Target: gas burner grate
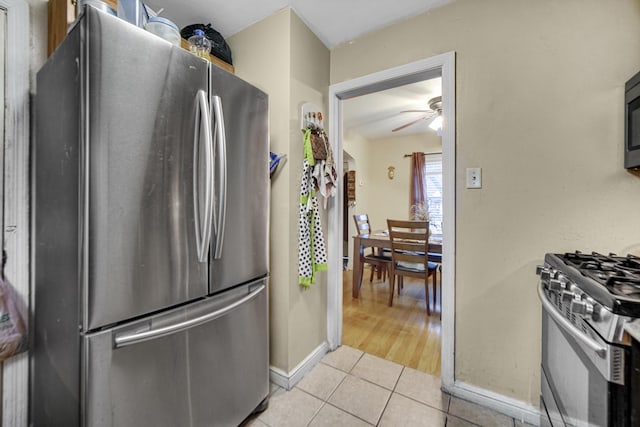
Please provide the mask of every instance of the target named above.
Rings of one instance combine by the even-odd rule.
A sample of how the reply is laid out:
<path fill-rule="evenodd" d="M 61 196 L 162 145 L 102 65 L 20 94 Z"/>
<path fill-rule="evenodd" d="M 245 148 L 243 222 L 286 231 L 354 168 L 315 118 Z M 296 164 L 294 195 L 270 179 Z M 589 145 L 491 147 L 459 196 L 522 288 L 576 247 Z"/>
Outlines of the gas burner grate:
<path fill-rule="evenodd" d="M 624 271 L 619 270 L 614 268 L 603 268 L 584 269 L 583 274 L 601 283 L 607 283 L 608 281 L 622 278 L 623 279 L 627 277 Z"/>
<path fill-rule="evenodd" d="M 632 255 L 623 256 L 619 256 L 613 253 L 607 255 L 595 252 L 587 253 L 577 251 L 573 253 L 569 252 L 559 256 L 566 264 L 575 268 L 586 278 L 591 279 L 601 286 L 610 295 L 614 297 L 622 297 L 630 304 L 638 305 L 638 310 L 640 310 L 640 257 Z M 574 278 L 578 286 L 585 286 L 585 284 Z"/>
<path fill-rule="evenodd" d="M 625 258 L 612 253 L 605 255 L 595 252 L 587 254 L 577 251 L 573 253 L 565 253 L 562 257 L 565 262 L 583 272 L 596 270 L 604 272 L 621 272 L 621 275 L 632 274 L 640 276 L 640 257 L 629 254 Z"/>
<path fill-rule="evenodd" d="M 640 275 L 640 258 L 632 255 L 628 255 L 627 257 L 620 260 L 617 265 L 620 268 L 634 273 Z"/>
<path fill-rule="evenodd" d="M 640 278 L 620 277 L 611 277 L 606 281 L 606 285 L 609 290 L 613 293 L 623 296 L 634 298 L 640 298 Z"/>
<path fill-rule="evenodd" d="M 616 254 L 612 253 L 608 255 L 601 254 L 597 252 L 591 252 L 590 254 L 586 254 L 578 251 L 572 253 L 568 252 L 564 254 L 563 259 L 575 265 L 580 265 L 584 263 L 617 263 L 620 258 Z"/>

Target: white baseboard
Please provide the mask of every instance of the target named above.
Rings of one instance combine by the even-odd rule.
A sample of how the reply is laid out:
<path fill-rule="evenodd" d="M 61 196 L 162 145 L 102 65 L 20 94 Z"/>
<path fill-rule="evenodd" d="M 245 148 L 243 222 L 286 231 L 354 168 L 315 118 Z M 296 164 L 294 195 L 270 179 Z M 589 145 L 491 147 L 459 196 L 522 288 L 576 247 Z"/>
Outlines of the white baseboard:
<path fill-rule="evenodd" d="M 453 387 L 446 389 L 445 391 L 456 397 L 466 400 L 497 411 L 513 418 L 538 427 L 540 420 L 540 415 L 539 408 L 518 400 L 475 386 L 459 381 L 455 381 Z"/>
<path fill-rule="evenodd" d="M 276 367 L 270 366 L 270 381 L 275 384 L 288 390 L 294 387 L 304 376 L 307 373 L 316 366 L 329 350 L 329 346 L 327 342 L 323 342 L 291 371 L 287 373 Z"/>

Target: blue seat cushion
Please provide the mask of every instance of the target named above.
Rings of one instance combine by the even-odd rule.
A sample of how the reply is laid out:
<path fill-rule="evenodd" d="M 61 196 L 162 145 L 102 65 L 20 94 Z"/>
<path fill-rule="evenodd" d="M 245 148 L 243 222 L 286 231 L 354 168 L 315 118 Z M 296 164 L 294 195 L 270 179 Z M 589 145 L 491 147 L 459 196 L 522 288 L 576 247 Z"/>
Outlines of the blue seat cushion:
<path fill-rule="evenodd" d="M 411 263 L 401 261 L 397 263 L 397 268 L 404 270 L 419 272 L 423 272 L 424 270 L 424 264 L 420 263 Z M 432 262 L 428 262 L 428 268 L 430 271 L 433 270 L 437 269 L 437 268 L 439 264 Z"/>
<path fill-rule="evenodd" d="M 429 259 L 434 261 L 435 262 L 441 263 L 442 261 L 442 254 L 440 253 L 435 253 L 429 252 L 428 255 Z"/>

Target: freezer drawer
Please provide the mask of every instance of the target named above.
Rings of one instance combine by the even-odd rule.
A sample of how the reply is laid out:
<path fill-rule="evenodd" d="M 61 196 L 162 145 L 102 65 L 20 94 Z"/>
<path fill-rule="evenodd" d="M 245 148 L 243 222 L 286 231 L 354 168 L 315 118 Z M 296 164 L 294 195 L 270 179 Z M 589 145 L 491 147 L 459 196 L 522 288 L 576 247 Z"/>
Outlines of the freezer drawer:
<path fill-rule="evenodd" d="M 83 415 L 86 426 L 168 426 L 236 426 L 253 411 L 268 394 L 268 326 L 266 281 L 259 281 L 230 291 L 215 297 L 193 303 L 181 309 L 158 315 L 124 326 L 85 337 L 84 343 L 86 362 L 82 381 L 86 390 L 86 410 Z"/>

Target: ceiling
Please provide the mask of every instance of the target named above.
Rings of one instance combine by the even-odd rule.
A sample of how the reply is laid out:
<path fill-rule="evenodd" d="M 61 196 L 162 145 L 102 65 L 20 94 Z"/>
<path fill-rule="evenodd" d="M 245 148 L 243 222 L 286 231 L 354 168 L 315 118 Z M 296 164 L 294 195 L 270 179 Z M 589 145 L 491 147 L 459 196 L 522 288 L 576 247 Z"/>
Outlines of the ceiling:
<path fill-rule="evenodd" d="M 390 89 L 350 99 L 343 102 L 343 127 L 345 131 L 355 133 L 369 140 L 429 132 L 435 133 L 428 126 L 430 121 L 423 120 L 396 132 L 392 132 L 391 130 L 424 116 L 426 114 L 411 112 L 401 112 L 405 110 L 429 110 L 428 102 L 431 98 L 442 95 L 442 77 L 436 78 Z"/>
<path fill-rule="evenodd" d="M 196 23 L 209 24 L 227 38 L 289 5 L 297 14 L 328 48 L 350 41 L 362 35 L 455 0 L 246 0 L 143 0 L 149 8 L 175 23 L 180 28 Z M 351 99 L 344 103 L 343 118 L 345 131 L 357 133 L 368 139 L 374 139 L 434 131 L 428 128 L 428 122 L 423 121 L 395 133 L 390 130 L 421 117 L 419 113 L 399 113 L 408 109 L 428 109 L 428 100 L 441 94 L 441 79 L 438 78 Z"/>
<path fill-rule="evenodd" d="M 155 11 L 163 10 L 160 15 L 174 22 L 180 28 L 197 23 L 210 24 L 226 38 L 288 6 L 292 7 L 296 13 L 329 49 L 339 44 L 350 41 L 364 34 L 453 1 L 453 0 L 271 0 L 192 0 L 188 1 L 178 0 L 144 0 L 144 3 Z"/>

